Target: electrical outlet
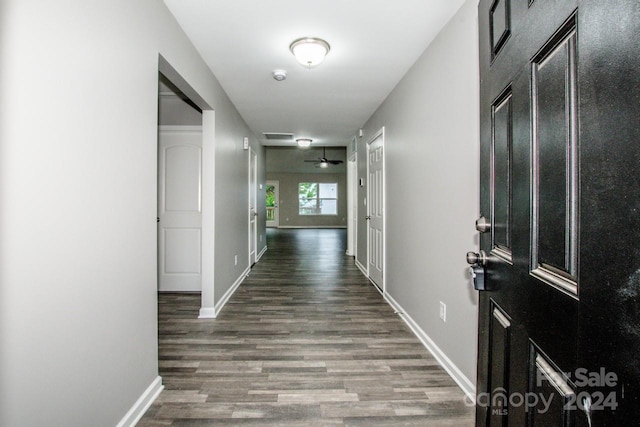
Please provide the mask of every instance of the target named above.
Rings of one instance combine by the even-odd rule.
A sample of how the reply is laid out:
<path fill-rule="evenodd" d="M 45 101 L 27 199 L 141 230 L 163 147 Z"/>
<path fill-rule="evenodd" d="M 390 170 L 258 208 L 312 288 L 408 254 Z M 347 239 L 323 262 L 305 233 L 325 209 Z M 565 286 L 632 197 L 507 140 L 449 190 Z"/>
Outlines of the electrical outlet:
<path fill-rule="evenodd" d="M 238 262 L 238 255 L 235 255 L 234 258 L 234 265 L 237 266 Z"/>
<path fill-rule="evenodd" d="M 262 242 L 262 234 L 260 234 L 259 237 L 259 241 Z"/>
<path fill-rule="evenodd" d="M 442 302 L 440 302 L 439 316 L 442 321 L 445 322 L 446 322 L 446 304 Z"/>

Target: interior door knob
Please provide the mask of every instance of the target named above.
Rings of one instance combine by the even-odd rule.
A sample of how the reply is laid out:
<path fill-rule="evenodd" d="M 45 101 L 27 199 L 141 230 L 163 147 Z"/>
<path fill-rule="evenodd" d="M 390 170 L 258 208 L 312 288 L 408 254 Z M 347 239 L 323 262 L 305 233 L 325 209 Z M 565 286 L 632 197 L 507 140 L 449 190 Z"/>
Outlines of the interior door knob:
<path fill-rule="evenodd" d="M 482 216 L 476 220 L 475 225 L 477 231 L 481 233 L 485 233 L 491 230 L 491 223 L 483 216 Z"/>
<path fill-rule="evenodd" d="M 488 258 L 486 253 L 483 249 L 479 253 L 471 252 L 467 252 L 466 257 L 467 264 L 481 266 L 486 266 L 488 261 Z"/>
<path fill-rule="evenodd" d="M 366 220 L 370 220 L 371 218 L 371 216 L 366 216 L 365 218 Z"/>

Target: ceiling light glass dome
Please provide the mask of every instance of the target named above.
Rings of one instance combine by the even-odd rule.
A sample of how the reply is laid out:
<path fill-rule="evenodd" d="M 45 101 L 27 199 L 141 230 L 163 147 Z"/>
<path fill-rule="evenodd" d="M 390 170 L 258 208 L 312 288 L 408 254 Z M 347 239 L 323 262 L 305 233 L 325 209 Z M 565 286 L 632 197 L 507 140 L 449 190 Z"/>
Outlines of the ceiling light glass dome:
<path fill-rule="evenodd" d="M 330 50 L 330 45 L 322 39 L 309 37 L 305 37 L 296 40 L 290 44 L 290 50 L 296 58 L 299 63 L 307 68 L 311 68 L 315 67 L 321 63 Z"/>

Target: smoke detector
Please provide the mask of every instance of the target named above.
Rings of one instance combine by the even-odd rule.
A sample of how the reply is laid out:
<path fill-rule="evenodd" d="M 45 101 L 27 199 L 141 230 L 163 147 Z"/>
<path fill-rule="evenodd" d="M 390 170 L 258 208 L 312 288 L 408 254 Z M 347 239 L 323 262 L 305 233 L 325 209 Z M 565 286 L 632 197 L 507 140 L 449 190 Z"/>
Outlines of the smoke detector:
<path fill-rule="evenodd" d="M 272 72 L 273 78 L 277 81 L 284 81 L 287 77 L 287 72 L 284 70 L 275 70 Z"/>

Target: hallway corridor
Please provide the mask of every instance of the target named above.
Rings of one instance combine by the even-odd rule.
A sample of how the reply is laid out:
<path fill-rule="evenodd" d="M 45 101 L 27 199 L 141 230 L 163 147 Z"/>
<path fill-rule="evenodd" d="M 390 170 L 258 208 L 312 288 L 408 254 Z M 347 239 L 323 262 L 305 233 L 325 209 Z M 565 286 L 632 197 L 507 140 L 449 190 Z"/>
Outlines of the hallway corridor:
<path fill-rule="evenodd" d="M 159 294 L 159 366 L 165 389 L 140 422 L 138 426 L 239 425 L 270 426 L 388 425 L 435 426 L 470 426 L 474 424 L 474 409 L 466 406 L 462 392 L 355 266 L 352 258 L 345 255 L 347 231 L 329 229 L 267 230 L 268 250 L 223 309 L 217 319 L 198 320 L 200 296 L 196 294 Z"/>

